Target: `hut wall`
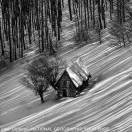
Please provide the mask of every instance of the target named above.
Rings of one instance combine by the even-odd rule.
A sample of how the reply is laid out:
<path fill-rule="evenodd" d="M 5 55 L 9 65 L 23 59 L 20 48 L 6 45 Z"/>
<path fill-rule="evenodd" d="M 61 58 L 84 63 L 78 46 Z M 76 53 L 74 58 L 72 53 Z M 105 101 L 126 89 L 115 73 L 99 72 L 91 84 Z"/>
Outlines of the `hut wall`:
<path fill-rule="evenodd" d="M 69 76 L 67 72 L 64 72 L 62 76 L 57 83 L 57 87 L 58 87 L 60 93 L 63 94 L 64 92 L 65 90 L 67 94 L 67 96 L 72 97 L 74 97 L 76 94 L 76 87 Z"/>

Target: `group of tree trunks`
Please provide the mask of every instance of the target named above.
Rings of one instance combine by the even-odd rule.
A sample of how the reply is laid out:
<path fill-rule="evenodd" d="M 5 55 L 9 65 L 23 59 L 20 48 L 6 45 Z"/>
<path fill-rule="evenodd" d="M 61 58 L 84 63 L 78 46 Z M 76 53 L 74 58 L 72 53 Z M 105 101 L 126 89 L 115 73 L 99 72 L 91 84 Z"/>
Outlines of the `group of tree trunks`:
<path fill-rule="evenodd" d="M 1 51 L 1 55 L 4 56 L 6 52 L 8 52 L 8 56 L 10 61 L 11 62 L 17 59 L 18 58 L 23 57 L 24 51 L 25 50 L 33 44 L 35 38 L 39 41 L 35 44 L 39 46 L 39 52 L 48 51 L 53 54 L 54 49 L 52 39 L 51 39 L 53 34 L 57 39 L 58 40 L 60 40 L 60 36 L 62 17 L 62 1 L 64 0 L 0 0 L 0 10 L 1 14 L 0 23 L 0 38 L 1 48 L 0 46 Z"/>
<path fill-rule="evenodd" d="M 108 20 L 112 20 L 115 19 L 117 20 L 119 24 L 121 24 L 126 21 L 126 17 L 127 15 L 126 13 L 128 8 L 127 7 L 129 6 L 127 6 L 130 1 L 131 0 L 68 0 L 69 8 L 70 19 L 73 20 L 73 18 L 75 18 L 76 26 L 76 32 L 82 32 L 82 30 L 85 30 L 85 33 L 88 33 L 90 29 L 97 31 L 97 32 L 99 35 L 100 38 L 100 31 L 105 28 L 107 27 Z"/>
<path fill-rule="evenodd" d="M 8 55 L 10 62 L 16 60 L 24 55 L 24 51 L 34 43 L 39 46 L 39 51 L 42 52 L 47 51 L 51 53 L 51 54 L 55 52 L 55 47 L 57 47 L 56 42 L 54 45 L 52 37 L 56 40 L 60 40 L 61 29 L 62 15 L 62 10 L 64 6 L 64 2 L 67 1 L 69 9 L 69 15 L 71 20 L 75 21 L 76 31 L 84 29 L 88 32 L 91 28 L 95 29 L 96 27 L 100 30 L 106 28 L 107 24 L 107 19 L 113 19 L 113 13 L 120 25 L 126 20 L 126 6 L 129 0 L 64 0 L 9 0 L 0 0 L 0 11 L 1 15 L 0 22 L 0 52 L 1 56 L 5 56 L 5 54 L 9 54 Z M 37 38 L 37 42 L 32 41 Z"/>

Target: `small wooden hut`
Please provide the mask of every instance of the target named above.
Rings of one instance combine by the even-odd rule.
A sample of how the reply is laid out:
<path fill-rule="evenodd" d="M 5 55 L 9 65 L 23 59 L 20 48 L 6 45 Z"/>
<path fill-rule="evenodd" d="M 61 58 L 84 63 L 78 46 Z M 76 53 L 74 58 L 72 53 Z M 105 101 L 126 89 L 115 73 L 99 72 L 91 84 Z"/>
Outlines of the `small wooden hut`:
<path fill-rule="evenodd" d="M 56 81 L 55 86 L 58 92 L 58 95 L 61 97 L 74 97 L 89 85 L 88 84 L 89 79 L 91 76 L 87 71 L 85 67 L 79 64 L 77 63 L 79 62 L 74 62 L 73 64 L 59 73 Z"/>

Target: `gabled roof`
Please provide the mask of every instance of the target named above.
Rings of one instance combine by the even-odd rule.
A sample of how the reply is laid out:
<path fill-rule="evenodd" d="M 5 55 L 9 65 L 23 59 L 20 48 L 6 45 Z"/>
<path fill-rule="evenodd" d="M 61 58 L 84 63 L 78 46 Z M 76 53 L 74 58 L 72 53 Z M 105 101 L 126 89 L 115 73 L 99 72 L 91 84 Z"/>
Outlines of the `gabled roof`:
<path fill-rule="evenodd" d="M 79 87 L 81 84 L 82 86 L 83 80 L 87 80 L 88 76 L 87 68 L 81 63 L 78 61 L 75 62 L 70 66 L 63 70 L 59 71 L 59 73 L 57 77 L 56 82 L 57 83 L 62 76 L 65 70 L 67 72 L 72 81 L 76 87 Z"/>
<path fill-rule="evenodd" d="M 78 77 L 78 73 L 77 75 L 74 71 L 72 71 L 71 67 L 67 68 L 66 70 L 70 77 L 76 87 L 80 86 L 81 84 L 82 86 L 82 81 L 83 81 L 79 75 Z"/>

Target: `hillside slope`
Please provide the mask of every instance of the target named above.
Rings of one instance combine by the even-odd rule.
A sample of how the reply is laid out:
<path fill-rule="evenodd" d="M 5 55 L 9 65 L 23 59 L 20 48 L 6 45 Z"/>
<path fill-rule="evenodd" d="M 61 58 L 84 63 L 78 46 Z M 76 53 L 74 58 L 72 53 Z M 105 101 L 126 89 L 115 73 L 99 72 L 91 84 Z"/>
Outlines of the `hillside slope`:
<path fill-rule="evenodd" d="M 46 104 L 42 105 L 43 106 L 38 105 L 38 98 L 34 97 L 31 92 L 22 87 L 16 80 L 18 81 L 19 79 L 17 75 L 19 73 L 20 77 L 23 72 L 18 70 L 14 69 L 15 73 L 12 70 L 12 75 L 10 72 L 10 76 L 15 76 L 0 86 L 3 91 L 0 94 L 1 100 L 7 94 L 7 102 L 0 102 L 1 112 L 0 118 L 4 120 L 4 121 L 0 127 L 4 130 L 8 130 L 15 128 L 28 130 L 31 129 L 35 131 L 41 128 L 41 130 L 47 132 L 55 130 L 57 131 L 58 126 L 58 132 L 62 132 L 67 130 L 67 132 L 82 132 L 84 129 L 84 132 L 132 132 L 132 66 L 132 48 L 118 49 L 109 46 L 110 43 L 106 38 L 102 45 L 95 43 L 85 46 L 77 50 L 73 49 L 61 55 L 62 59 L 66 60 L 69 65 L 76 58 L 81 58 L 81 59 L 93 76 L 94 78 L 98 78 L 99 81 L 93 87 L 90 91 L 86 91 L 85 95 L 75 98 L 69 98 L 59 103 Z M 64 32 L 65 44 L 73 43 L 67 39 L 71 35 L 66 32 L 67 25 Z M 9 117 L 15 118 L 8 121 L 5 119 Z M 12 117 L 13 115 L 19 116 L 19 118 Z M 9 97 L 8 93 L 11 93 L 11 97 Z M 72 127 L 72 130 L 68 129 Z M 69 21 L 64 20 L 68 23 Z M 13 90 L 14 92 L 15 95 L 13 95 Z M 108 34 L 104 36 L 109 36 Z M 17 109 L 14 111 L 15 107 Z M 72 33 L 72 31 L 68 33 Z"/>
<path fill-rule="evenodd" d="M 4 128 L 8 127 L 12 128 L 17 127 L 29 128 L 38 127 L 52 127 L 50 128 L 59 127 L 67 127 L 76 128 L 81 127 L 91 129 L 91 130 L 101 128 L 116 128 L 123 132 L 131 132 L 132 128 L 132 66 L 131 68 L 132 62 L 132 56 L 131 49 L 116 49 L 108 47 L 108 42 L 106 42 L 99 46 L 95 44 L 86 46 L 80 49 L 65 55 L 65 59 L 69 60 L 77 56 L 81 57 L 81 58 L 88 69 L 93 75 L 93 76 L 97 76 L 101 77 L 102 81 L 98 83 L 88 92 L 83 96 L 76 98 L 72 99 L 72 98 L 65 101 L 47 109 L 27 117 L 19 120 L 20 121 L 15 122 L 2 126 Z"/>

